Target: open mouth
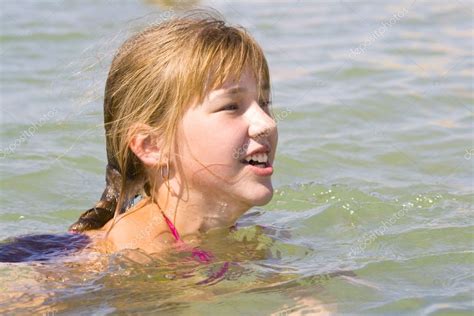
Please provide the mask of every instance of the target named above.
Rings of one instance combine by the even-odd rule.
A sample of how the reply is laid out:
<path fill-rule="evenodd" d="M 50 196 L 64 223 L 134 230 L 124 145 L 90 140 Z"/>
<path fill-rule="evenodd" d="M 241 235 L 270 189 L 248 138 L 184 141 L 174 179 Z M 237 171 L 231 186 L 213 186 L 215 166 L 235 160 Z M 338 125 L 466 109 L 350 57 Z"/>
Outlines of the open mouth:
<path fill-rule="evenodd" d="M 244 160 L 239 161 L 244 164 L 251 165 L 256 167 L 263 168 L 269 167 L 269 163 L 267 162 L 264 163 L 257 161 L 251 159 L 248 161 L 244 159 Z"/>

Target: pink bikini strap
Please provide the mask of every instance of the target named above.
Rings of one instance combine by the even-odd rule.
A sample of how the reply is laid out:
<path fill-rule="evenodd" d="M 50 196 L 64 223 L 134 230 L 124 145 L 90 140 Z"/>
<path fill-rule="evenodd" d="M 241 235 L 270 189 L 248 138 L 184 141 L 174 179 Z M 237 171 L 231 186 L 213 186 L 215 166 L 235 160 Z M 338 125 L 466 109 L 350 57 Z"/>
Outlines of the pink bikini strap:
<path fill-rule="evenodd" d="M 209 263 L 211 262 L 213 257 L 212 253 L 202 250 L 198 248 L 194 248 L 191 255 L 193 258 L 202 263 Z M 176 241 L 180 243 L 184 244 L 176 228 L 163 212 L 162 213 L 162 214 L 168 226 Z"/>
<path fill-rule="evenodd" d="M 161 212 L 168 226 L 176 241 L 182 241 L 178 232 L 174 225 L 172 223 L 167 217 L 164 213 L 165 212 Z"/>

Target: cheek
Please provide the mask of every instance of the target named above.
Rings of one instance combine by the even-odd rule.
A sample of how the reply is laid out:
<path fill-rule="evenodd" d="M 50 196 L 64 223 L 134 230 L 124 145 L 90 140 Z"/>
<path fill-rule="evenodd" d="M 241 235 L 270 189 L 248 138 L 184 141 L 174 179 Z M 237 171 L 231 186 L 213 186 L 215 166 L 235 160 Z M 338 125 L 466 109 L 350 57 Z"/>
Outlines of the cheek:
<path fill-rule="evenodd" d="M 206 188 L 221 188 L 230 183 L 235 175 L 239 172 L 239 166 L 234 154 L 242 144 L 245 139 L 239 139 L 236 132 L 230 127 L 221 127 L 210 123 L 208 124 L 193 124 L 184 132 L 185 140 L 182 145 L 183 169 L 185 177 L 193 187 Z"/>
<path fill-rule="evenodd" d="M 236 124 L 225 123 L 208 120 L 209 121 L 195 122 L 185 130 L 185 134 L 187 141 L 187 150 L 194 158 L 199 160 L 202 164 L 223 163 L 232 163 L 235 159 L 236 154 L 244 146 L 245 138 L 245 131 Z"/>

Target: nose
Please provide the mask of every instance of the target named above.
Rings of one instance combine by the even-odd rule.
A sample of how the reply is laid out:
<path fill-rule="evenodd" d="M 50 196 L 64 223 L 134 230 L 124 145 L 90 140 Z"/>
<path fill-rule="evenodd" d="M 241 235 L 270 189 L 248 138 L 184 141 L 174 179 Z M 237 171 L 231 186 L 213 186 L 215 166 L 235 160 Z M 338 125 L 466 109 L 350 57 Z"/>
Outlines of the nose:
<path fill-rule="evenodd" d="M 274 119 L 266 112 L 256 102 L 248 108 L 245 114 L 247 120 L 249 124 L 249 137 L 257 140 L 260 138 L 268 137 L 276 131 L 276 123 Z"/>

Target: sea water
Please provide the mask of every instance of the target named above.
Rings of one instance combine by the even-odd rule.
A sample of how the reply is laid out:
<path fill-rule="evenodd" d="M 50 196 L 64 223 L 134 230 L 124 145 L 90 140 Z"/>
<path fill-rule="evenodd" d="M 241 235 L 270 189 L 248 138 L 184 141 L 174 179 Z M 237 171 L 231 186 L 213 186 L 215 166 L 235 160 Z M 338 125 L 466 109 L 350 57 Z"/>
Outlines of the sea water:
<path fill-rule="evenodd" d="M 102 193 L 106 160 L 102 114 L 103 89 L 112 54 L 125 38 L 143 27 L 178 15 L 182 7 L 197 5 L 215 7 L 231 22 L 248 28 L 262 46 L 268 58 L 272 74 L 274 108 L 280 136 L 273 180 L 276 192 L 270 205 L 252 208 L 238 223 L 236 231 L 221 230 L 205 236 L 202 247 L 213 251 L 214 259 L 209 265 L 191 261 L 187 252 L 158 257 L 136 252 L 135 261 L 123 254 L 105 256 L 95 253 L 19 263 L 0 263 L 0 313 L 53 314 L 163 313 L 181 315 L 251 315 L 323 313 L 374 315 L 470 315 L 473 311 L 473 58 L 473 4 L 469 1 L 256 1 L 9 1 L 2 1 L 0 45 L 1 77 L 0 240 L 27 234 L 64 234 L 81 212 L 92 206 Z M 217 273 L 227 262 L 229 271 L 221 275 Z M 202 282 L 217 274 L 211 282 Z"/>

